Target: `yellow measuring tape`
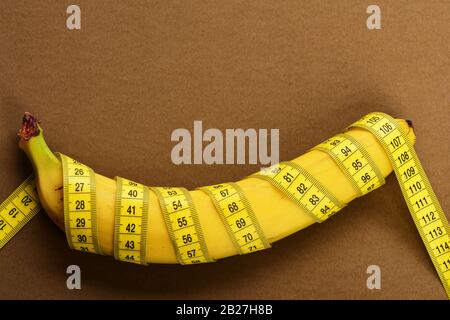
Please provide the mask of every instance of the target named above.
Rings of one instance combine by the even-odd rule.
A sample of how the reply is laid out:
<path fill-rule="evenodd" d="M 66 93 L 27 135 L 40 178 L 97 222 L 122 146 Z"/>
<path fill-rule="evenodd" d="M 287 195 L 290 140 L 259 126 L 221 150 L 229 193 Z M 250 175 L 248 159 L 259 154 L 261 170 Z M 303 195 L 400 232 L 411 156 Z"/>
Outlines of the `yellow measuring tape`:
<path fill-rule="evenodd" d="M 225 226 L 230 236 L 237 251 L 241 254 L 246 254 L 271 247 L 265 236 L 259 224 L 251 206 L 241 188 L 236 183 L 225 183 L 201 188 L 200 189 L 206 192 L 211 198 L 221 219 Z"/>
<path fill-rule="evenodd" d="M 185 188 L 175 187 L 153 187 L 152 189 L 158 197 L 171 240 L 176 250 L 178 259 L 181 264 L 195 264 L 199 263 L 212 262 L 213 260 L 209 255 L 206 243 L 204 239 L 200 223 L 198 219 L 196 210 L 189 193 Z"/>
<path fill-rule="evenodd" d="M 148 204 L 149 192 L 147 187 L 132 181 L 118 177 L 116 180 L 117 182 L 115 215 L 115 228 L 114 257 L 118 260 L 136 263 L 146 265 L 146 252 L 147 232 L 148 210 Z"/>
<path fill-rule="evenodd" d="M 39 203 L 38 196 L 36 190 L 34 176 L 30 176 L 0 205 L 0 249 L 22 229 L 39 211 L 41 207 Z"/>
<path fill-rule="evenodd" d="M 450 226 L 417 156 L 403 129 L 388 115 L 378 112 L 367 115 L 347 128 L 357 127 L 371 132 L 383 146 L 390 160 L 412 217 L 446 291 L 450 298 Z M 63 168 L 64 184 L 64 216 L 67 239 L 71 248 L 83 251 L 102 254 L 98 238 L 96 219 L 96 191 L 94 170 L 66 156 L 60 154 Z M 146 265 L 146 254 L 149 188 L 145 186 L 122 178 L 117 178 L 116 208 L 114 242 L 114 254 L 116 259 Z M 214 261 L 209 254 L 195 207 L 188 191 L 184 188 L 154 187 L 152 190 L 158 198 L 168 231 L 180 264 L 194 264 Z M 294 162 L 282 162 L 250 176 L 268 181 L 318 222 L 323 222 L 345 206 L 304 168 Z M 249 253 L 270 247 L 249 202 L 244 193 L 235 182 L 199 188 L 209 195 L 237 251 L 241 254 Z M 384 178 L 377 166 L 363 146 L 352 136 L 341 133 L 313 148 L 326 153 L 334 160 L 352 184 L 358 195 L 364 195 L 385 183 Z M 18 187 L 0 206 L 0 249 L 41 209 L 32 175 Z"/>
<path fill-rule="evenodd" d="M 444 212 L 432 188 L 415 151 L 402 128 L 398 126 L 394 119 L 388 115 L 380 112 L 376 112 L 367 115 L 350 126 L 366 129 L 375 135 L 384 148 L 389 157 L 406 202 L 412 217 L 449 298 L 450 296 L 450 228 Z"/>
<path fill-rule="evenodd" d="M 385 183 L 385 179 L 376 165 L 367 152 L 359 142 L 351 136 L 344 134 L 338 134 L 315 147 L 312 149 L 323 151 L 330 155 L 349 179 L 355 189 L 360 196 L 364 195 L 373 190 L 379 187 Z"/>
<path fill-rule="evenodd" d="M 73 249 L 86 252 L 102 254 L 98 239 L 98 233 L 96 221 L 96 188 L 94 171 L 85 165 L 62 154 L 58 154 L 62 162 L 63 171 L 64 209 L 65 230 L 69 246 Z"/>
<path fill-rule="evenodd" d="M 335 196 L 315 179 L 312 175 L 299 165 L 292 162 L 284 162 L 272 166 L 250 176 L 256 178 L 260 178 L 268 181 L 285 195 L 293 201 L 318 222 L 324 221 L 346 206 L 338 200 Z"/>

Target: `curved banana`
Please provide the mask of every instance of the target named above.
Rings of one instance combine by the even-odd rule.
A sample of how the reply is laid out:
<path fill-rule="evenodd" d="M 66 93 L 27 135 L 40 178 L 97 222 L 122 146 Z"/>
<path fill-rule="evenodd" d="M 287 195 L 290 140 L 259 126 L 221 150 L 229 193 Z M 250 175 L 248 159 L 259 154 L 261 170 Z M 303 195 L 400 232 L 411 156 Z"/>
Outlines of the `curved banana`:
<path fill-rule="evenodd" d="M 36 119 L 27 112 L 24 117 L 22 128 L 19 134 L 21 138 L 19 144 L 32 163 L 36 177 L 37 188 L 43 208 L 55 223 L 64 231 L 63 187 L 63 174 L 61 161 L 49 148 L 45 142 L 43 130 Z M 248 177 L 236 183 L 245 194 L 252 207 L 264 233 L 270 243 L 285 237 L 316 222 L 310 215 L 285 196 L 267 181 L 252 177 Z M 326 153 L 316 150 L 312 150 L 291 161 L 300 165 L 312 175 L 340 201 L 346 204 L 359 196 L 351 182 L 334 160 Z M 194 190 L 189 192 L 196 208 L 210 256 L 214 259 L 224 258 L 238 253 L 219 216 L 209 196 L 204 191 Z M 178 263 L 177 256 L 169 236 L 158 199 L 154 192 L 149 191 L 148 232 L 146 250 L 147 263 Z M 96 173 L 98 240 L 104 254 L 114 255 L 114 228 L 116 181 Z M 346 132 L 362 145 L 376 164 L 384 177 L 390 174 L 393 168 L 383 148 L 372 134 L 362 129 L 352 128 Z M 396 120 L 408 134 L 407 138 L 414 144 L 415 140 L 414 132 L 406 120 Z"/>

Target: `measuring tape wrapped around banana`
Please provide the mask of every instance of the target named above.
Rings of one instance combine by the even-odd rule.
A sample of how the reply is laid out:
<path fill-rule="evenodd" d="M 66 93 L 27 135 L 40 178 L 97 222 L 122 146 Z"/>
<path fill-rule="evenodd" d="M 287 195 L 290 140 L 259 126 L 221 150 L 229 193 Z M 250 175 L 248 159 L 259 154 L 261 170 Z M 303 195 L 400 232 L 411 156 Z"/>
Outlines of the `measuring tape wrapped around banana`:
<path fill-rule="evenodd" d="M 65 231 L 71 248 L 88 252 L 111 255 L 120 260 L 143 264 L 154 263 L 172 263 L 193 264 L 213 261 L 236 254 L 246 254 L 270 247 L 270 244 L 316 222 L 322 222 L 333 215 L 354 199 L 374 190 L 384 184 L 386 177 L 394 170 L 414 221 L 447 293 L 450 294 L 450 243 L 448 223 L 414 150 L 415 135 L 409 122 L 391 117 L 381 112 L 374 112 L 363 117 L 341 133 L 323 142 L 298 158 L 272 166 L 238 181 L 209 186 L 190 191 L 180 187 L 147 187 L 136 182 L 121 178 L 111 179 L 96 173 L 89 167 L 64 155 L 52 153 L 45 141 L 42 128 L 31 114 L 24 115 L 20 144 L 32 163 L 36 177 L 36 184 L 40 202 L 47 213 L 56 224 Z M 0 221 L 12 221 L 7 212 L 14 202 L 23 207 L 23 201 L 7 199 Z M 16 229 L 12 224 L 8 232 L 0 236 L 8 240 L 21 225 L 17 224 Z M 22 197 L 21 188 L 32 186 L 33 180 L 28 180 L 18 191 Z M 37 195 L 30 192 L 29 198 L 38 203 Z"/>

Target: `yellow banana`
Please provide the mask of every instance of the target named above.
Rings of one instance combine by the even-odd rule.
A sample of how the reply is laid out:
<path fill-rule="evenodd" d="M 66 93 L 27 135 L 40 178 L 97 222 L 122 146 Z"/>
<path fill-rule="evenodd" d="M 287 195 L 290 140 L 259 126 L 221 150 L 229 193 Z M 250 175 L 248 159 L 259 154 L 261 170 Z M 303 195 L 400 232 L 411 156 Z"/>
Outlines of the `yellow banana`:
<path fill-rule="evenodd" d="M 36 176 L 37 189 L 43 208 L 55 223 L 64 231 L 63 176 L 61 160 L 52 152 L 45 142 L 43 129 L 31 114 L 26 112 L 20 134 L 21 138 L 19 144 L 32 163 Z M 308 213 L 285 196 L 267 181 L 252 177 L 247 177 L 237 183 L 249 201 L 267 239 L 271 243 L 287 236 L 316 222 Z M 202 190 L 192 190 L 190 194 L 196 209 L 210 256 L 215 260 L 237 254 L 239 254 L 224 226 L 209 195 Z M 332 192 L 339 201 L 346 204 L 360 195 L 334 160 L 326 153 L 316 150 L 312 150 L 291 161 L 301 165 L 325 187 Z M 157 196 L 154 192 L 149 191 L 148 232 L 146 247 L 147 263 L 178 263 L 177 256 L 169 236 Z M 114 256 L 114 234 L 116 181 L 95 173 L 97 196 L 97 222 L 99 243 L 103 253 Z M 358 141 L 366 150 L 378 167 L 384 178 L 391 173 L 393 169 L 386 153 L 375 137 L 367 131 L 357 128 L 353 128 L 345 132 Z M 414 131 L 405 120 L 395 119 L 407 133 L 407 137 L 413 145 L 415 141 Z"/>

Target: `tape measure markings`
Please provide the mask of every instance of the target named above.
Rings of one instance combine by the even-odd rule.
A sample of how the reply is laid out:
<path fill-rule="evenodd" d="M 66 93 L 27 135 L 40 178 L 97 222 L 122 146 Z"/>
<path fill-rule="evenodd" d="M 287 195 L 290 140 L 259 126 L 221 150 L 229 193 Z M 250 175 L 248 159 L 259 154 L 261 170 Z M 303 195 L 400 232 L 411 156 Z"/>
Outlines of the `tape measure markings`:
<path fill-rule="evenodd" d="M 326 153 L 333 158 L 342 171 L 347 177 L 360 197 L 374 190 L 384 184 L 385 180 L 379 169 L 363 146 L 354 138 L 347 134 L 338 134 L 313 148 L 313 150 L 318 150 Z"/>
<path fill-rule="evenodd" d="M 62 154 L 58 154 L 62 162 L 63 172 L 64 212 L 65 230 L 68 243 L 70 248 L 86 252 L 102 254 L 98 241 L 98 233 L 96 221 L 96 195 L 95 174 L 93 170 L 85 165 Z"/>
<path fill-rule="evenodd" d="M 450 270 L 450 238 L 449 234 L 450 228 L 448 222 L 417 155 L 415 151 L 402 128 L 397 125 L 394 119 L 388 115 L 380 113 L 371 113 L 353 124 L 348 128 L 355 127 L 362 128 L 371 132 L 381 143 L 391 161 L 395 173 L 399 182 L 401 190 L 416 226 L 449 298 L 450 296 L 450 277 L 446 277 Z"/>
<path fill-rule="evenodd" d="M 38 213 L 41 208 L 36 190 L 34 175 L 31 175 L 13 191 L 4 202 L 0 203 L 0 249 L 2 248 Z M 19 203 L 16 199 L 20 199 Z"/>
<path fill-rule="evenodd" d="M 329 191 L 301 166 L 292 162 L 281 162 L 281 163 L 262 170 L 250 176 L 251 177 L 260 178 L 268 181 L 299 206 L 303 209 L 314 219 L 318 222 L 324 221 L 346 206 L 342 203 Z"/>
<path fill-rule="evenodd" d="M 184 188 L 178 187 L 152 187 L 151 190 L 155 193 L 159 200 L 161 208 L 171 240 L 174 246 L 178 259 L 181 264 L 193 264 L 209 262 L 213 261 L 209 255 L 200 224 L 197 215 L 195 207 L 190 196 L 189 191 Z"/>
<path fill-rule="evenodd" d="M 221 219 L 224 224 L 236 250 L 241 254 L 246 254 L 271 247 L 266 238 L 253 210 L 249 202 L 242 189 L 236 183 L 223 183 L 218 185 L 206 186 L 199 189 L 203 191 L 210 197 Z"/>
<path fill-rule="evenodd" d="M 146 248 L 147 234 L 148 206 L 149 192 L 146 186 L 124 178 L 118 177 L 116 179 L 117 185 L 115 207 L 115 220 L 114 253 L 115 259 L 134 263 L 146 265 Z"/>

